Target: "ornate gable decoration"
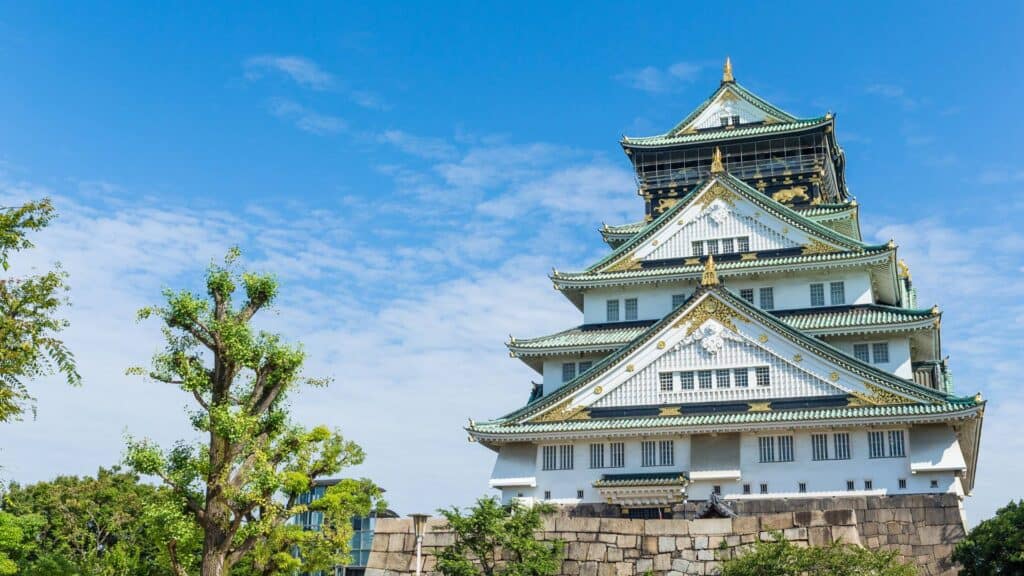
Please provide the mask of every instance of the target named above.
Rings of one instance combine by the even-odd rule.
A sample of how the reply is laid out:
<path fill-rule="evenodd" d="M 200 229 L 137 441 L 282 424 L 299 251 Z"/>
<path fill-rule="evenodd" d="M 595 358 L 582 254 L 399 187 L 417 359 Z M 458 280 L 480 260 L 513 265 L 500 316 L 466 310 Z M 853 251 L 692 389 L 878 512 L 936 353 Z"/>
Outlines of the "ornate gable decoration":
<path fill-rule="evenodd" d="M 686 336 L 689 337 L 710 319 L 713 319 L 733 332 L 738 332 L 734 319 L 749 323 L 747 319 L 727 305 L 713 297 L 708 297 L 700 304 L 681 317 L 673 324 L 673 328 L 687 327 Z"/>
<path fill-rule="evenodd" d="M 910 404 L 918 403 L 920 401 L 905 397 L 868 382 L 863 383 L 869 393 L 855 392 L 850 393 L 862 403 L 873 405 L 887 405 Z"/>
<path fill-rule="evenodd" d="M 576 420 L 586 420 L 590 418 L 586 412 L 586 406 L 572 406 L 573 398 L 569 398 L 548 411 L 529 420 L 532 423 L 557 422 Z"/>

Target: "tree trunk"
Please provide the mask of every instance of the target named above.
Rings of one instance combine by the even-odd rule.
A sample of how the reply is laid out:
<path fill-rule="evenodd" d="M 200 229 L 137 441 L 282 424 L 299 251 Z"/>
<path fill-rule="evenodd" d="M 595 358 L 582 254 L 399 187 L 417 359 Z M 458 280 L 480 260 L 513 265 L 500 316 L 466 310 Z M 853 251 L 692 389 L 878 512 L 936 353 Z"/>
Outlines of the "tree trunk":
<path fill-rule="evenodd" d="M 220 553 L 213 551 L 208 552 L 204 550 L 201 569 L 201 576 L 226 576 L 225 565 L 226 554 Z"/>

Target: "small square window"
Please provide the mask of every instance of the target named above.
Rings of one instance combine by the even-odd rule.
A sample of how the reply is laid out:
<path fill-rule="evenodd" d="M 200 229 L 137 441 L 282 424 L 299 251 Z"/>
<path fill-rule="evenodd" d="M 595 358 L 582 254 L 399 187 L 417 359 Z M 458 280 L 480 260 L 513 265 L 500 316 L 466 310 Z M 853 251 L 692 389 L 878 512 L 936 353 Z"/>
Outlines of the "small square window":
<path fill-rule="evenodd" d="M 738 252 L 747 252 L 750 250 L 750 246 L 749 237 L 744 236 L 737 238 Z"/>
<path fill-rule="evenodd" d="M 864 489 L 867 490 L 872 490 L 873 488 L 873 481 L 869 479 L 865 479 L 867 480 L 864 480 Z"/>
<path fill-rule="evenodd" d="M 575 378 L 576 374 L 576 364 L 572 362 L 567 363 L 562 363 L 562 383 L 567 382 Z"/>
<path fill-rule="evenodd" d="M 686 299 L 686 294 L 673 294 L 672 297 L 672 308 L 674 309 L 685 303 Z"/>
<path fill-rule="evenodd" d="M 699 371 L 698 373 L 699 387 L 702 389 L 712 389 L 712 371 L 708 370 L 706 371 Z"/>
<path fill-rule="evenodd" d="M 760 486 L 760 494 L 768 494 L 768 484 L 766 483 L 761 483 Z"/>
<path fill-rule="evenodd" d="M 740 116 L 738 115 L 735 115 L 731 116 L 731 123 L 734 125 L 739 125 L 740 123 Z"/>
<path fill-rule="evenodd" d="M 904 478 L 899 478 L 898 481 L 898 488 L 902 490 L 907 488 L 907 480 Z"/>
<path fill-rule="evenodd" d="M 938 480 L 931 480 L 930 483 L 930 488 L 935 489 L 939 487 L 939 485 Z"/>
<path fill-rule="evenodd" d="M 713 485 L 712 490 L 713 493 L 717 495 L 721 495 L 721 486 L 719 485 Z"/>
<path fill-rule="evenodd" d="M 638 317 L 638 298 L 626 298 L 625 301 L 625 320 L 627 321 L 636 320 Z"/>
<path fill-rule="evenodd" d="M 807 486 L 805 482 L 800 482 L 798 485 L 798 492 L 801 493 L 806 493 L 807 491 Z"/>
<path fill-rule="evenodd" d="M 578 370 L 578 374 L 582 374 L 590 369 L 593 365 L 593 361 L 584 361 L 579 363 Z"/>
<path fill-rule="evenodd" d="M 770 386 L 770 372 L 768 367 L 755 367 L 756 378 L 756 382 L 758 386 Z"/>
<path fill-rule="evenodd" d="M 845 287 L 844 282 L 830 282 L 830 304 L 834 306 L 845 304 Z"/>
<path fill-rule="evenodd" d="M 727 116 L 722 116 L 718 119 L 720 119 L 720 125 L 721 127 L 725 127 L 729 126 L 730 122 L 730 118 Z"/>
<path fill-rule="evenodd" d="M 856 359 L 866 363 L 870 362 L 869 349 L 868 344 L 854 344 L 853 348 L 854 356 Z"/>
<path fill-rule="evenodd" d="M 619 321 L 619 300 L 607 300 L 606 305 L 606 320 L 609 322 L 615 322 Z"/>
<path fill-rule="evenodd" d="M 731 371 L 728 369 L 721 369 L 716 371 L 716 384 L 718 388 L 729 388 L 731 385 L 731 378 L 730 380 Z"/>
<path fill-rule="evenodd" d="M 736 368 L 733 374 L 734 380 L 736 387 L 744 388 L 748 387 L 748 368 Z"/>
<path fill-rule="evenodd" d="M 578 490 L 577 491 L 577 499 L 581 499 L 581 501 L 584 497 L 584 490 L 580 489 Z"/>
<path fill-rule="evenodd" d="M 744 485 L 743 483 L 743 494 L 747 495 L 751 494 L 751 486 L 749 483 L 745 483 Z"/>
<path fill-rule="evenodd" d="M 659 373 L 660 387 L 661 392 L 673 392 L 673 374 L 669 372 L 665 373 Z"/>
<path fill-rule="evenodd" d="M 872 351 L 873 363 L 877 364 L 888 363 L 889 361 L 889 350 L 887 342 L 872 343 Z"/>
<path fill-rule="evenodd" d="M 723 254 L 729 254 L 734 252 L 734 240 L 731 238 L 721 239 L 721 250 Z"/>
<path fill-rule="evenodd" d="M 772 287 L 762 287 L 759 291 L 760 305 L 761 309 L 768 310 L 774 309 L 774 296 Z"/>
<path fill-rule="evenodd" d="M 855 482 L 852 480 L 848 480 L 846 483 L 846 489 L 849 491 L 854 491 L 855 489 Z"/>
<path fill-rule="evenodd" d="M 701 241 L 692 241 L 691 246 L 692 246 L 693 256 L 700 257 L 704 255 L 704 243 Z"/>
<path fill-rule="evenodd" d="M 712 240 L 706 240 L 707 248 L 707 254 L 719 254 L 719 242 L 716 238 Z"/>
<path fill-rule="evenodd" d="M 810 302 L 811 306 L 825 306 L 824 285 L 819 283 L 814 284 L 810 284 Z"/>
<path fill-rule="evenodd" d="M 740 289 L 740 297 L 745 300 L 751 304 L 754 304 L 754 289 Z"/>
<path fill-rule="evenodd" d="M 680 388 L 683 390 L 694 390 L 694 372 L 680 372 Z"/>
<path fill-rule="evenodd" d="M 544 499 L 546 500 L 550 500 L 551 498 L 551 492 L 549 491 L 544 491 Z"/>

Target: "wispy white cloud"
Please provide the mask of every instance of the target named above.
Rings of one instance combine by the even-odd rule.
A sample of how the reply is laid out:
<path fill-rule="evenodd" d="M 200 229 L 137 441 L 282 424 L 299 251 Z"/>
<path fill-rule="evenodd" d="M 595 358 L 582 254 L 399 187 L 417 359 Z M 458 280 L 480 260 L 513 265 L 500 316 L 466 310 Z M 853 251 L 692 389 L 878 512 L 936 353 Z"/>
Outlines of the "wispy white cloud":
<path fill-rule="evenodd" d="M 617 75 L 615 79 L 635 89 L 653 93 L 659 93 L 675 91 L 697 79 L 702 70 L 707 67 L 700 63 L 680 61 L 663 68 L 652 66 L 646 66 L 642 68 L 625 71 Z"/>
<path fill-rule="evenodd" d="M 325 71 L 316 63 L 308 59 L 297 56 L 271 55 L 261 55 L 248 58 L 244 63 L 245 74 L 246 78 L 253 80 L 261 78 L 270 72 L 284 75 L 303 87 L 319 90 L 325 90 L 335 85 L 336 80 L 333 75 Z"/>
<path fill-rule="evenodd" d="M 905 109 L 913 109 L 917 107 L 918 103 L 917 99 L 910 97 L 904 87 L 896 84 L 884 83 L 873 83 L 866 86 L 864 90 L 866 93 L 892 100 L 897 102 Z"/>
<path fill-rule="evenodd" d="M 326 135 L 338 133 L 344 131 L 348 128 L 347 122 L 342 118 L 317 112 L 290 100 L 276 99 L 270 102 L 271 112 L 276 116 L 290 120 L 295 126 L 304 131 L 319 135 Z"/>
<path fill-rule="evenodd" d="M 378 135 L 378 140 L 391 145 L 408 154 L 419 157 L 434 160 L 441 160 L 453 158 L 457 152 L 455 146 L 439 138 L 417 136 L 401 130 L 387 130 Z"/>

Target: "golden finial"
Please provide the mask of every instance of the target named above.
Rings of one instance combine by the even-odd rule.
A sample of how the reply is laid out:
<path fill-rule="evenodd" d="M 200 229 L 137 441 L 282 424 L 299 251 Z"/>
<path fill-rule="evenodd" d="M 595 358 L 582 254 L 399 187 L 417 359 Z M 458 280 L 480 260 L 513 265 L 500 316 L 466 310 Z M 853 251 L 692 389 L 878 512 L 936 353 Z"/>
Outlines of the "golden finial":
<path fill-rule="evenodd" d="M 933 305 L 931 309 L 930 308 L 930 313 L 933 315 L 939 315 L 941 311 L 938 305 Z"/>
<path fill-rule="evenodd" d="M 900 276 L 908 280 L 911 280 L 911 276 L 909 267 L 903 259 L 899 259 L 898 264 L 900 271 Z"/>
<path fill-rule="evenodd" d="M 719 284 L 719 279 L 716 270 L 713 255 L 709 254 L 705 263 L 705 267 L 702 275 L 701 286 L 714 286 Z"/>
<path fill-rule="evenodd" d="M 720 150 L 718 147 L 716 147 L 713 156 L 710 171 L 712 174 L 717 173 L 721 173 L 725 171 Z"/>
<path fill-rule="evenodd" d="M 735 81 L 733 74 L 732 66 L 730 57 L 727 56 L 723 69 L 722 83 L 734 83 Z"/>

